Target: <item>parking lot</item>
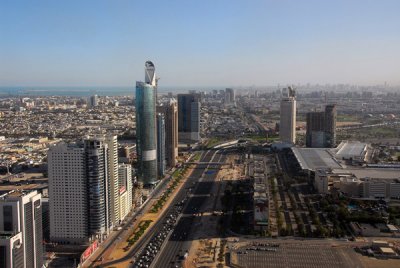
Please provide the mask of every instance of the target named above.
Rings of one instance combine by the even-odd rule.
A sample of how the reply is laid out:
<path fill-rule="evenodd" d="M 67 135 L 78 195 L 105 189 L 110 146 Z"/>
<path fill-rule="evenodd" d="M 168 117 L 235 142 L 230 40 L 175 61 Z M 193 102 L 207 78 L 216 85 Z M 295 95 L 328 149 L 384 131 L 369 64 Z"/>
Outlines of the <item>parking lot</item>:
<path fill-rule="evenodd" d="M 236 259 L 238 264 L 242 267 L 255 268 L 260 267 L 267 268 L 272 267 L 276 268 L 280 267 L 313 268 L 321 267 L 328 268 L 339 267 L 343 268 L 348 267 L 363 267 L 356 256 L 351 256 L 356 253 L 350 248 L 335 248 L 327 244 L 316 244 L 294 243 L 284 244 L 264 246 L 249 246 L 240 248 L 233 253 L 233 260 Z"/>

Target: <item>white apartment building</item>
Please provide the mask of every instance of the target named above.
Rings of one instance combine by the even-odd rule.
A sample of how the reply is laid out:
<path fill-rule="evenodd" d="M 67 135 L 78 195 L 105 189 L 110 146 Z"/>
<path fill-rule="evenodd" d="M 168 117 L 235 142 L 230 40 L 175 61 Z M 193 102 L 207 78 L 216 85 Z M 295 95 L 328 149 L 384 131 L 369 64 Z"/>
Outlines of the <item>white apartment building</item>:
<path fill-rule="evenodd" d="M 105 142 L 107 143 L 109 152 L 108 153 L 108 164 L 109 164 L 108 168 L 110 177 L 109 176 L 110 182 L 110 197 L 111 209 L 112 213 L 111 214 L 111 219 L 114 226 L 121 220 L 119 205 L 119 190 L 118 165 L 118 147 L 117 136 L 113 135 L 105 136 Z"/>
<path fill-rule="evenodd" d="M 119 190 L 120 198 L 120 206 L 121 220 L 123 220 L 129 212 L 131 210 L 133 203 L 133 195 L 132 166 L 127 164 L 119 164 L 118 169 L 118 173 L 120 192 Z"/>
<path fill-rule="evenodd" d="M 43 264 L 42 225 L 42 217 L 41 194 L 36 191 L 27 192 L 11 191 L 0 196 L 0 267 L 11 268 L 41 268 Z"/>
<path fill-rule="evenodd" d="M 99 137 L 87 138 L 82 142 L 72 144 L 60 143 L 50 148 L 48 154 L 49 197 L 50 209 L 50 238 L 53 242 L 76 244 L 86 244 L 90 239 L 99 238 L 110 231 L 112 227 L 118 223 L 120 219 L 118 172 L 117 136 Z"/>
<path fill-rule="evenodd" d="M 81 145 L 73 144 L 60 143 L 54 147 L 51 147 L 48 153 L 49 200 L 50 214 L 50 238 L 53 242 L 79 244 L 85 243 L 89 241 L 88 216 L 89 216 L 87 207 L 88 201 L 86 166 L 86 157 L 85 150 Z"/>
<path fill-rule="evenodd" d="M 123 188 L 121 188 L 119 197 L 120 199 L 120 212 L 119 212 L 121 216 L 121 220 L 123 220 L 128 214 L 130 210 L 131 206 L 130 204 L 129 206 L 128 195 L 128 191 L 127 191 L 124 186 Z"/>
<path fill-rule="evenodd" d="M 9 268 L 20 267 L 24 267 L 24 251 L 22 234 L 21 232 L 17 233 L 9 232 L 0 232 L 0 267 Z"/>

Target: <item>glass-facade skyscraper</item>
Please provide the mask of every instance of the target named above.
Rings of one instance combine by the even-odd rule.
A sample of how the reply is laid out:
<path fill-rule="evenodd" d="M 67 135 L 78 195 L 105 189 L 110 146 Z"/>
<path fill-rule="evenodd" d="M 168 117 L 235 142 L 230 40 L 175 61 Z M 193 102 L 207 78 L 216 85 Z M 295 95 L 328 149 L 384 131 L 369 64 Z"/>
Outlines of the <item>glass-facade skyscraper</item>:
<path fill-rule="evenodd" d="M 313 112 L 308 112 L 306 115 L 307 128 L 306 129 L 306 146 L 316 148 L 334 148 L 336 145 L 336 116 L 337 118 L 336 106 L 335 104 L 331 104 L 325 106 L 325 111 Z"/>
<path fill-rule="evenodd" d="M 178 126 L 179 140 L 183 142 L 194 143 L 200 141 L 200 94 L 192 93 L 188 94 L 178 94 Z"/>
<path fill-rule="evenodd" d="M 156 121 L 156 94 L 157 82 L 155 74 L 155 65 L 150 61 L 145 62 L 145 82 L 136 82 L 136 100 L 135 104 L 136 108 L 136 139 L 138 166 L 137 175 L 139 180 L 142 181 L 145 186 L 151 186 L 157 182 L 157 144 Z"/>
<path fill-rule="evenodd" d="M 163 113 L 158 113 L 157 116 L 157 153 L 158 173 L 160 177 L 161 177 L 165 175 L 165 169 L 166 165 L 165 156 L 166 142 L 165 144 L 166 139 L 165 122 L 165 118 Z"/>

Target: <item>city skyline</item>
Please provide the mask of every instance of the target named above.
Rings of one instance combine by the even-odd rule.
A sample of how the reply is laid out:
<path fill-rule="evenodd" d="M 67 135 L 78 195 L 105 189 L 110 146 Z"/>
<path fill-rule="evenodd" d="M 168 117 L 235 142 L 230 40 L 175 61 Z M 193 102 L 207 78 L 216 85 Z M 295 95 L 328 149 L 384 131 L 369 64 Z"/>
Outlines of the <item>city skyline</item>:
<path fill-rule="evenodd" d="M 400 4 L 395 1 L 337 1 L 333 2 L 303 1 L 299 3 L 291 2 L 255 1 L 250 4 L 238 1 L 219 1 L 211 6 L 200 2 L 144 3 L 122 2 L 117 4 L 101 1 L 80 3 L 73 1 L 66 3 L 44 1 L 38 4 L 23 2 L 1 3 L 0 32 L 3 41 L 0 45 L 0 86 L 134 86 L 134 81 L 139 80 L 142 74 L 141 63 L 149 59 L 161 66 L 158 71 L 164 86 L 221 86 L 234 87 L 250 85 L 286 85 L 302 83 L 336 83 L 368 85 L 384 84 L 399 85 L 400 81 L 397 75 L 400 59 L 397 49 L 400 39 L 397 33 L 400 23 L 396 13 Z M 153 15 L 146 17 L 149 9 Z"/>
<path fill-rule="evenodd" d="M 400 0 L 266 0 L 142 1 L 126 0 L 14 1 L 0 0 L 0 268 L 79 267 L 178 268 L 225 267 L 273 268 L 400 267 L 400 52 L 399 18 Z"/>

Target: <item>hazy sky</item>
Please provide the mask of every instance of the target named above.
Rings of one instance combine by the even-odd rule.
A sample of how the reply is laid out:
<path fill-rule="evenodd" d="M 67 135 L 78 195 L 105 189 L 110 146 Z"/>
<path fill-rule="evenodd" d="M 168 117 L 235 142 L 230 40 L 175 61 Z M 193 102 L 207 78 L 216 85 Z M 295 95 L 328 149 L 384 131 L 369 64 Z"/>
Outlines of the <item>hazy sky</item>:
<path fill-rule="evenodd" d="M 124 1 L 120 0 L 40 1 L 0 0 L 0 86 L 133 86 L 136 80 L 144 80 L 144 61 L 151 60 L 155 63 L 161 86 L 227 86 L 266 85 L 308 83 L 337 83 L 382 84 L 386 81 L 391 85 L 400 83 L 400 1 L 373 0 L 345 0 L 341 1 L 317 0 L 313 1 L 285 0 L 265 1 L 249 0 L 161 0 Z"/>

